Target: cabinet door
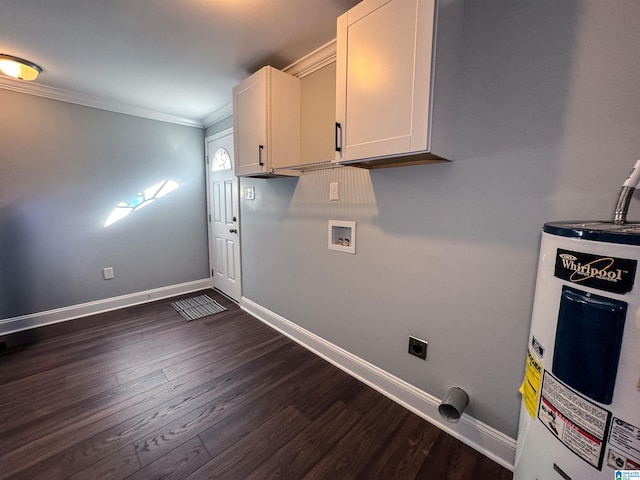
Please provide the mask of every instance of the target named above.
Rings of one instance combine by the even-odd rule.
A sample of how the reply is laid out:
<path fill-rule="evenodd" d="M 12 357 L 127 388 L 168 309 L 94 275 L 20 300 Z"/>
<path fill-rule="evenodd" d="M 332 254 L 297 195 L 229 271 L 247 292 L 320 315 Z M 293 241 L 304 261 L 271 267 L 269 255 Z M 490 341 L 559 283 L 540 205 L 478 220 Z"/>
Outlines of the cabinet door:
<path fill-rule="evenodd" d="M 336 161 L 344 161 L 406 154 L 428 151 L 428 132 L 434 14 L 434 0 L 364 0 L 338 19 L 337 72 L 337 94 L 336 115 L 342 129 L 342 147 L 340 152 L 336 152 Z"/>
<path fill-rule="evenodd" d="M 335 83 L 336 73 L 335 62 L 330 63 L 301 79 L 301 115 L 300 126 L 301 138 L 301 164 L 331 161 L 334 157 L 335 146 L 334 127 L 336 115 L 335 108 Z"/>
<path fill-rule="evenodd" d="M 267 132 L 266 125 L 267 83 L 266 70 L 262 69 L 235 86 L 233 91 L 235 157 L 235 172 L 237 176 L 257 174 L 267 172 L 266 150 Z"/>

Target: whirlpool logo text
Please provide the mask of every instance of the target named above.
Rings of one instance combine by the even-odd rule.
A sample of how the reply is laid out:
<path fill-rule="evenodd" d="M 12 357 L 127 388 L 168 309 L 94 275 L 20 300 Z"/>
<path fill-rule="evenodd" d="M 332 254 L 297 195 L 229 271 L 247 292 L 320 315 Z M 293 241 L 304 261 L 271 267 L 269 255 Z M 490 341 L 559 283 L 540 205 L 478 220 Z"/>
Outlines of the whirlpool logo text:
<path fill-rule="evenodd" d="M 636 260 L 619 258 L 565 250 L 557 248 L 554 276 L 576 284 L 580 284 L 598 289 L 621 294 L 631 291 L 634 283 L 637 264 Z"/>
<path fill-rule="evenodd" d="M 595 277 L 602 280 L 611 281 L 617 281 L 622 280 L 623 269 L 618 269 L 612 270 L 611 268 L 614 263 L 614 259 L 610 257 L 603 257 L 586 264 L 578 263 L 573 255 L 563 254 L 559 256 L 562 260 L 563 269 L 574 271 L 569 280 L 575 283 L 581 282 L 589 278 Z"/>

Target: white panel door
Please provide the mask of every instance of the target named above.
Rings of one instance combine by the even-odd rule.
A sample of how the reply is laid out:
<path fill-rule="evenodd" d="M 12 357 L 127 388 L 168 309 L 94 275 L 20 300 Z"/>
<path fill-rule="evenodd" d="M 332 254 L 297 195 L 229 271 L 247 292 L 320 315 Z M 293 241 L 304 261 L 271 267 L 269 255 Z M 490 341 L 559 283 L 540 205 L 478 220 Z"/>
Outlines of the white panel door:
<path fill-rule="evenodd" d="M 213 287 L 239 302 L 241 295 L 241 270 L 239 236 L 239 212 L 238 179 L 234 173 L 233 166 L 234 146 L 232 128 L 206 138 L 207 171 L 208 185 L 209 244 L 210 265 Z"/>

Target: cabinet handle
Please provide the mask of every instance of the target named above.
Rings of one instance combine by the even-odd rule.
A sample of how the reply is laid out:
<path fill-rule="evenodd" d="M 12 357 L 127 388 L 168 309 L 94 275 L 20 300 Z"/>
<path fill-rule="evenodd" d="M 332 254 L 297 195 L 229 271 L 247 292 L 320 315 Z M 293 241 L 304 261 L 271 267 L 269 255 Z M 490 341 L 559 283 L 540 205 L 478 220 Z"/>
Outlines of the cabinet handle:
<path fill-rule="evenodd" d="M 335 151 L 337 152 L 341 152 L 342 150 L 342 128 L 341 123 L 337 122 L 335 124 Z"/>
<path fill-rule="evenodd" d="M 262 158 L 262 154 L 264 147 L 263 145 L 259 145 L 259 164 L 261 167 L 265 165 L 264 164 Z"/>

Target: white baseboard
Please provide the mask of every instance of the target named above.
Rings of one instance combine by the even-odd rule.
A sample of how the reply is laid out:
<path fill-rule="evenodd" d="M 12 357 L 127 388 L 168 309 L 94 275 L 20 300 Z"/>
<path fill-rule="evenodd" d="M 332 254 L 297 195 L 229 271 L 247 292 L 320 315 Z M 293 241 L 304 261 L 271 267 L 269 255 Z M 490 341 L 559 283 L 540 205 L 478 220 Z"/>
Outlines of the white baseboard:
<path fill-rule="evenodd" d="M 0 320 L 0 335 L 6 335 L 33 328 L 48 325 L 117 309 L 155 301 L 212 287 L 211 278 L 200 280 L 178 284 L 110 298 L 62 308 L 4 319 Z"/>
<path fill-rule="evenodd" d="M 484 423 L 464 413 L 457 424 L 444 421 L 438 411 L 440 400 L 391 374 L 312 333 L 277 314 L 242 296 L 241 308 L 253 316 L 354 377 L 436 426 L 513 472 L 514 466 L 516 444 L 515 440 Z"/>

